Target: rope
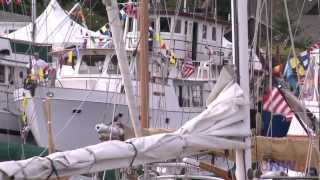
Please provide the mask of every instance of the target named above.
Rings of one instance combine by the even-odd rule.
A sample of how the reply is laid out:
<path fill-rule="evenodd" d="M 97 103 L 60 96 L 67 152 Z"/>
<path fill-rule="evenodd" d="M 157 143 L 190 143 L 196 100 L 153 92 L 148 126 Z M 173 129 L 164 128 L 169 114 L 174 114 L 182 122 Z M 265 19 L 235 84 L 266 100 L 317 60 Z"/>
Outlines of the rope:
<path fill-rule="evenodd" d="M 131 161 L 130 162 L 129 167 L 132 168 L 135 158 L 136 159 L 138 152 L 138 151 L 135 145 L 131 142 L 125 142 L 127 143 L 131 145 L 132 145 L 132 146 L 134 150 L 134 155 Z"/>
<path fill-rule="evenodd" d="M 47 157 L 44 157 L 50 162 L 51 170 L 51 171 L 47 178 L 46 177 L 47 180 L 50 179 L 50 178 L 54 173 L 55 175 L 56 176 L 58 180 L 60 179 L 58 173 L 58 172 L 55 166 L 54 167 L 54 163 L 53 160 Z"/>

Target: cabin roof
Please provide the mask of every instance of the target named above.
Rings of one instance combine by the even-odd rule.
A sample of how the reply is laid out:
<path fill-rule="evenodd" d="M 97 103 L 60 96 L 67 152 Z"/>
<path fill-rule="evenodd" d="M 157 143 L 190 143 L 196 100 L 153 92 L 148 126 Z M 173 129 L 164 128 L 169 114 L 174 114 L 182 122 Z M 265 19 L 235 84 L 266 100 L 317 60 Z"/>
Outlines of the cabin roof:
<path fill-rule="evenodd" d="M 206 21 L 208 22 L 215 23 L 215 20 L 213 15 L 211 14 L 201 13 L 189 12 L 185 12 L 181 11 L 177 12 L 173 10 L 150 10 L 150 14 L 154 15 L 152 16 L 159 15 L 165 16 L 166 15 L 173 16 L 178 15 L 176 16 L 182 17 L 194 19 L 202 21 Z M 217 23 L 219 24 L 226 25 L 230 25 L 230 22 L 229 22 L 218 17 Z"/>
<path fill-rule="evenodd" d="M 29 16 L 13 13 L 4 11 L 0 11 L 0 22 L 31 22 L 31 17 Z"/>

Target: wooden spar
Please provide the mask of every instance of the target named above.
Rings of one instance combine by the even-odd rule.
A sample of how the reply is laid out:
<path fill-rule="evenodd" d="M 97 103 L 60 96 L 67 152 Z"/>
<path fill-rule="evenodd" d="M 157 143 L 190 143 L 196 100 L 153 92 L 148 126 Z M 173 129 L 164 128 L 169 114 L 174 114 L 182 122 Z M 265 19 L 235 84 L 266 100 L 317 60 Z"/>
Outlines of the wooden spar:
<path fill-rule="evenodd" d="M 149 126 L 149 114 L 148 116 L 149 100 L 148 98 L 149 94 L 149 81 L 148 60 L 148 39 L 149 25 L 149 21 L 148 0 L 141 0 L 140 5 L 140 25 L 140 54 L 139 58 L 140 76 L 140 107 L 141 127 L 144 128 L 148 128 Z"/>
<path fill-rule="evenodd" d="M 52 125 L 51 112 L 51 108 L 50 97 L 48 97 L 44 102 L 45 105 L 44 106 L 47 123 L 48 133 L 48 150 L 49 154 L 54 153 L 55 151 L 55 147 L 53 139 Z"/>
<path fill-rule="evenodd" d="M 221 177 L 226 180 L 231 180 L 232 178 L 226 170 L 222 169 L 217 167 L 212 164 L 210 164 L 206 162 L 197 161 L 197 160 L 189 158 L 184 158 L 183 161 L 184 162 L 191 165 L 198 167 L 203 170 L 214 173 L 216 176 Z"/>

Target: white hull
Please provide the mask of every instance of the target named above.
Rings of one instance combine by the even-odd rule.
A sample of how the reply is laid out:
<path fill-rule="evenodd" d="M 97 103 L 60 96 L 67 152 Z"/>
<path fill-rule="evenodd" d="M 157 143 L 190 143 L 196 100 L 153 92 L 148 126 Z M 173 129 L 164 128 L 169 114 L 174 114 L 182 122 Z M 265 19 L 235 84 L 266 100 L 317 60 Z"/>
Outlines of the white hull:
<path fill-rule="evenodd" d="M 12 142 L 19 143 L 21 142 L 20 131 L 20 117 L 17 110 L 18 106 L 13 101 L 13 97 L 11 89 L 4 85 L 0 85 L 0 141 L 3 142 Z"/>
<path fill-rule="evenodd" d="M 14 115 L 9 112 L 5 111 L 1 109 L 0 112 L 0 142 L 10 142 L 19 143 L 23 141 L 21 141 L 20 132 L 19 117 Z"/>
<path fill-rule="evenodd" d="M 35 97 L 29 99 L 26 112 L 31 130 L 39 146 L 46 147 L 48 144 L 48 137 L 46 117 L 44 111 L 44 105 L 43 100 L 47 98 L 48 91 L 54 95 L 50 100 L 51 108 L 51 113 L 55 147 L 59 150 L 68 150 L 98 143 L 99 141 L 98 135 L 94 128 L 97 123 L 112 123 L 113 117 L 120 113 L 124 116 L 120 120 L 124 125 L 131 126 L 131 122 L 129 116 L 128 107 L 125 102 L 125 94 L 107 92 L 65 88 L 48 88 L 38 87 L 36 90 Z M 185 122 L 201 112 L 200 107 L 199 110 L 195 112 L 186 112 L 182 110 L 174 111 L 159 109 L 151 109 L 150 114 L 150 127 L 165 128 L 170 128 L 175 129 L 180 127 Z M 15 90 L 16 100 L 22 100 L 22 93 L 25 92 L 30 97 L 27 91 L 23 89 Z M 165 120 L 169 117 L 169 121 Z M 77 110 L 82 111 L 77 113 Z"/>

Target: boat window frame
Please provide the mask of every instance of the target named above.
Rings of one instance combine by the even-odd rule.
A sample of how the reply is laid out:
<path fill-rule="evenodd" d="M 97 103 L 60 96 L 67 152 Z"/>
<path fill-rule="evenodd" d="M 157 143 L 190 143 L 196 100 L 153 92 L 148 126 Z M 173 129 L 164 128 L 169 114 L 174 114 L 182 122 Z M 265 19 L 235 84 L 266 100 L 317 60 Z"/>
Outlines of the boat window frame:
<path fill-rule="evenodd" d="M 6 84 L 6 77 L 7 79 L 6 74 L 6 66 L 2 64 L 0 64 L 0 80 L 0 84 Z M 4 77 L 1 78 L 2 75 Z"/>
<path fill-rule="evenodd" d="M 78 74 L 103 74 L 104 72 L 105 65 L 106 61 L 106 55 L 101 54 L 87 55 L 83 54 L 81 57 L 79 64 L 78 70 Z M 97 62 L 103 62 L 100 64 L 101 70 L 100 68 L 99 70 L 99 65 L 95 64 L 94 66 L 90 65 L 88 65 L 88 62 L 87 64 L 84 58 L 87 56 L 91 57 L 94 56 L 102 56 L 99 58 L 103 59 L 102 61 L 98 60 Z M 86 63 L 87 69 L 85 70 L 80 69 L 83 67 L 83 63 Z M 95 68 L 97 68 L 98 70 L 92 73 L 93 72 L 89 72 Z M 85 71 L 87 72 L 84 72 Z"/>
<path fill-rule="evenodd" d="M 202 39 L 207 39 L 207 34 L 208 28 L 206 24 L 203 24 L 202 27 Z"/>
<path fill-rule="evenodd" d="M 216 27 L 214 26 L 212 26 L 211 31 L 211 39 L 212 41 L 216 41 L 217 39 L 217 34 Z"/>
<path fill-rule="evenodd" d="M 171 20 L 172 22 L 171 17 L 170 17 L 163 16 L 159 18 L 160 32 L 169 33 L 171 32 L 171 27 L 172 25 Z M 166 30 L 165 31 L 163 30 L 164 26 Z M 163 23 L 162 22 L 162 21 L 166 21 Z M 163 24 L 166 24 L 165 27 Z"/>
<path fill-rule="evenodd" d="M 188 33 L 188 24 L 189 24 L 188 20 L 185 20 L 184 25 L 184 34 L 187 35 Z"/>
<path fill-rule="evenodd" d="M 174 33 L 180 34 L 181 32 L 182 34 L 182 20 L 180 19 L 175 19 L 175 24 Z"/>

